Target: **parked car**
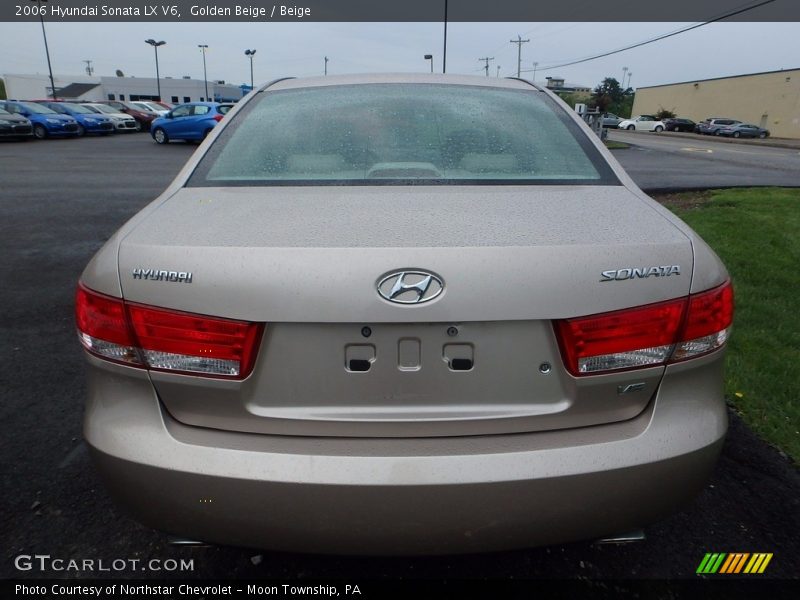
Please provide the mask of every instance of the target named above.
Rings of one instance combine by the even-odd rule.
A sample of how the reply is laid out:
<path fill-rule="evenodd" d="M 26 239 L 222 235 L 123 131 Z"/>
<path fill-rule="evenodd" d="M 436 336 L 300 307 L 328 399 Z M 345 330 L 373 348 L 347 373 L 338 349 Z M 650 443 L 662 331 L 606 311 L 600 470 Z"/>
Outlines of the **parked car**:
<path fill-rule="evenodd" d="M 167 114 L 170 110 L 154 102 L 136 101 L 131 103 L 143 110 L 154 113 L 158 116 L 163 116 Z"/>
<path fill-rule="evenodd" d="M 223 104 L 215 102 L 196 102 L 177 106 L 164 117 L 160 117 L 153 122 L 151 129 L 151 135 L 158 144 L 166 144 L 171 140 L 203 140 L 217 123 L 222 120 L 225 114 L 232 108 L 232 104 Z"/>
<path fill-rule="evenodd" d="M 98 114 L 107 116 L 111 119 L 115 127 L 116 131 L 131 133 L 139 131 L 139 126 L 136 120 L 131 116 L 127 114 L 118 112 L 116 109 L 106 104 L 96 103 L 82 103 L 81 105 Z"/>
<path fill-rule="evenodd" d="M 738 123 L 721 127 L 715 131 L 716 135 L 737 138 L 742 137 L 765 138 L 769 136 L 770 134 L 769 130 L 760 127 L 753 124 L 742 123 Z"/>
<path fill-rule="evenodd" d="M 741 123 L 741 121 L 729 118 L 711 117 L 713 118 L 708 118 L 697 124 L 695 131 L 698 133 L 706 135 L 716 135 L 717 131 L 722 127 Z"/>
<path fill-rule="evenodd" d="M 83 433 L 99 472 L 116 498 L 141 521 L 186 539 L 294 551 L 402 554 L 483 551 L 604 537 L 641 528 L 680 507 L 705 486 L 722 446 L 727 425 L 722 366 L 733 310 L 732 284 L 720 260 L 692 229 L 639 190 L 588 127 L 551 92 L 518 79 L 402 74 L 278 80 L 245 97 L 220 124 L 213 141 L 194 154 L 167 190 L 112 236 L 81 275 L 76 300 L 77 329 L 91 371 Z"/>
<path fill-rule="evenodd" d="M 690 119 L 684 118 L 670 118 L 663 120 L 665 131 L 687 132 L 693 132 L 695 128 L 696 123 Z"/>
<path fill-rule="evenodd" d="M 32 125 L 34 136 L 38 139 L 44 139 L 48 137 L 76 137 L 78 133 L 78 125 L 76 120 L 71 116 L 59 114 L 47 107 L 33 102 L 10 100 L 0 101 L 0 107 L 6 111 L 29 119 Z"/>
<path fill-rule="evenodd" d="M 603 116 L 602 127 L 609 128 L 617 128 L 620 122 L 622 122 L 624 119 L 612 113 L 604 113 Z"/>
<path fill-rule="evenodd" d="M 129 115 L 135 119 L 137 131 L 149 131 L 149 130 L 154 119 L 158 116 L 150 111 L 141 109 L 133 104 L 132 102 L 107 100 L 99 102 L 107 105 L 117 110 L 117 112 Z"/>
<path fill-rule="evenodd" d="M 29 139 L 33 137 L 33 128 L 30 120 L 20 115 L 10 113 L 4 109 L 0 108 L 0 138 Z"/>
<path fill-rule="evenodd" d="M 642 116 L 633 117 L 622 121 L 618 124 L 618 128 L 628 130 L 660 132 L 665 129 L 664 123 L 651 115 L 640 115 Z"/>
<path fill-rule="evenodd" d="M 115 129 L 114 124 L 111 118 L 104 115 L 98 114 L 86 107 L 76 103 L 47 101 L 39 101 L 39 103 L 62 115 L 68 115 L 74 118 L 78 124 L 77 136 L 82 136 L 88 133 L 92 133 L 104 135 L 114 133 Z"/>

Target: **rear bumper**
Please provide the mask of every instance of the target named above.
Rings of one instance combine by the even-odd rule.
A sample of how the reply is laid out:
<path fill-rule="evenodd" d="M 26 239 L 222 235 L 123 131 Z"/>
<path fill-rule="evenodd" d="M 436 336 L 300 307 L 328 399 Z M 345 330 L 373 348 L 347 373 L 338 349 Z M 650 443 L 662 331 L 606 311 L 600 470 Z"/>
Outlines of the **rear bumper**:
<path fill-rule="evenodd" d="M 90 358 L 90 393 L 84 432 L 97 466 L 113 496 L 140 521 L 173 534 L 204 541 L 281 550 L 361 554 L 455 553 L 496 550 L 594 538 L 642 527 L 684 505 L 703 487 L 718 457 L 728 423 L 722 393 L 721 352 L 683 365 L 672 365 L 650 406 L 636 418 L 620 423 L 569 430 L 525 434 L 406 439 L 303 438 L 226 432 L 182 425 L 163 411 L 146 374 Z"/>

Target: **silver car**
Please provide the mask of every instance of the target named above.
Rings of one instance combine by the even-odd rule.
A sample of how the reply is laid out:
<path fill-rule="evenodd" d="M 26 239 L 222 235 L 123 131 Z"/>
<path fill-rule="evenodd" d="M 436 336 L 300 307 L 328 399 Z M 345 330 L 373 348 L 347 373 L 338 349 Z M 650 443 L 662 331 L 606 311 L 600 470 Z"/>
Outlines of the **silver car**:
<path fill-rule="evenodd" d="M 90 367 L 85 433 L 97 467 L 113 496 L 143 523 L 187 539 L 281 550 L 365 554 L 453 553 L 504 549 L 610 536 L 643 527 L 683 506 L 703 487 L 716 462 L 727 427 L 721 366 L 733 312 L 732 286 L 723 264 L 693 230 L 638 189 L 595 135 L 551 92 L 520 80 L 442 75 L 386 75 L 277 80 L 248 95 L 216 126 L 166 191 L 121 228 L 94 257 L 81 276 L 76 301 L 78 335 Z"/>

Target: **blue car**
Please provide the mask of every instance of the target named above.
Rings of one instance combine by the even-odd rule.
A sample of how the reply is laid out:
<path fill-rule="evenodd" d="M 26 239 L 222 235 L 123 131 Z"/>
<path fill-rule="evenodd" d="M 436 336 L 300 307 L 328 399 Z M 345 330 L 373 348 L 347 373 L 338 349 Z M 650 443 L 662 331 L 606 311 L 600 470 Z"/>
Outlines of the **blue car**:
<path fill-rule="evenodd" d="M 62 115 L 67 115 L 72 117 L 78 122 L 78 128 L 77 135 L 82 136 L 88 133 L 93 133 L 107 135 L 115 132 L 115 127 L 111 118 L 103 115 L 98 114 L 87 108 L 76 103 L 40 101 L 41 105 L 45 106 Z"/>
<path fill-rule="evenodd" d="M 232 104 L 225 104 L 214 102 L 197 102 L 178 105 L 164 116 L 156 119 L 151 123 L 150 131 L 153 138 L 158 144 L 166 144 L 171 140 L 203 140 L 213 128 L 233 106 Z"/>
<path fill-rule="evenodd" d="M 78 122 L 72 116 L 59 114 L 51 109 L 35 102 L 31 102 L 8 100 L 10 101 L 0 101 L 0 107 L 10 113 L 20 115 L 29 119 L 33 126 L 33 134 L 38 139 L 44 139 L 51 136 L 68 137 L 77 137 L 79 133 Z"/>

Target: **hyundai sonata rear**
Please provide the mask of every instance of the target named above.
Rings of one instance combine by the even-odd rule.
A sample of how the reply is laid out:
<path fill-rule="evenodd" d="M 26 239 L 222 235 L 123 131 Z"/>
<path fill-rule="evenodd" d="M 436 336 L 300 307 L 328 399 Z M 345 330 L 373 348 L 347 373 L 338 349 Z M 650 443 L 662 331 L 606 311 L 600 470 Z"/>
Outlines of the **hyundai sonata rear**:
<path fill-rule="evenodd" d="M 732 286 L 719 259 L 691 229 L 640 191 L 582 122 L 551 93 L 519 80 L 403 75 L 278 80 L 249 95 L 217 126 L 168 189 L 113 236 L 84 270 L 76 297 L 78 333 L 89 363 L 89 393 L 84 430 L 100 472 L 114 496 L 141 521 L 171 534 L 203 541 L 296 551 L 397 554 L 485 551 L 601 537 L 639 529 L 684 505 L 704 485 L 717 458 L 727 426 L 722 387 L 722 360 L 733 312 Z"/>

